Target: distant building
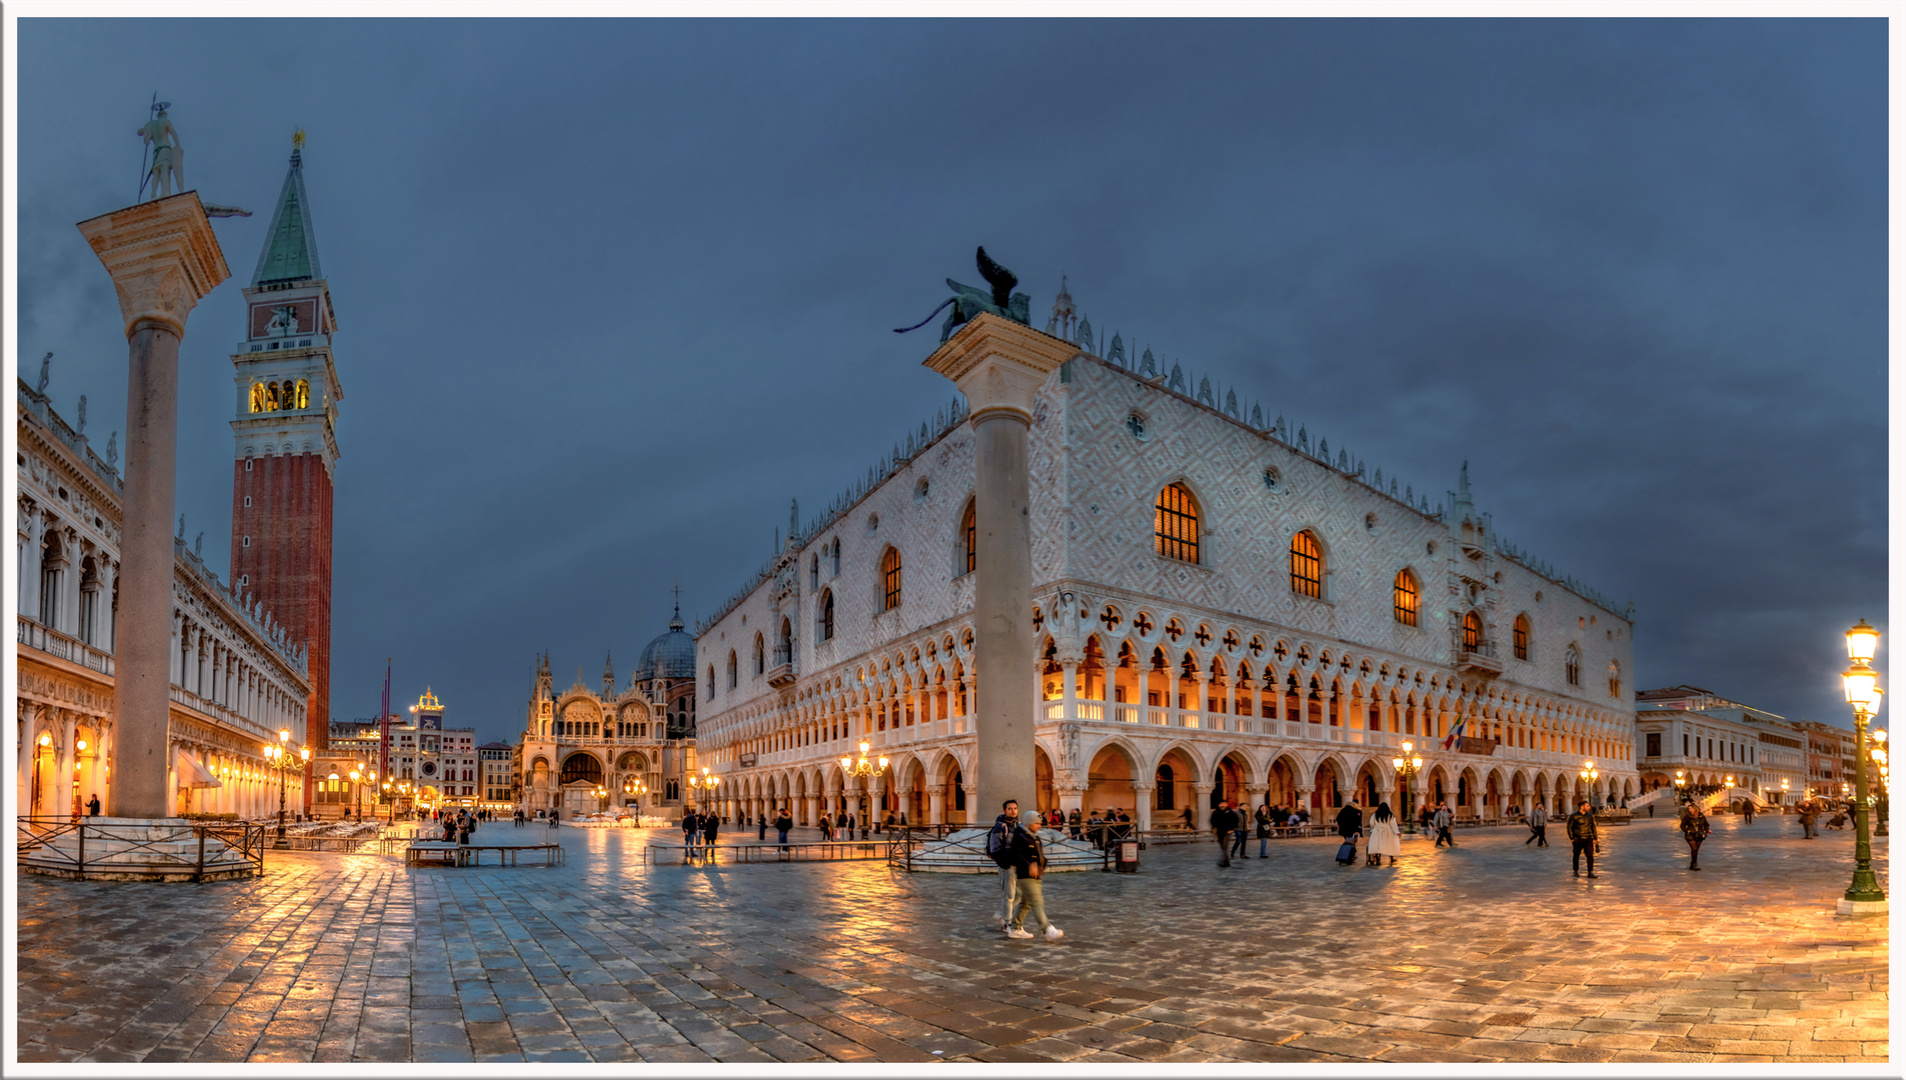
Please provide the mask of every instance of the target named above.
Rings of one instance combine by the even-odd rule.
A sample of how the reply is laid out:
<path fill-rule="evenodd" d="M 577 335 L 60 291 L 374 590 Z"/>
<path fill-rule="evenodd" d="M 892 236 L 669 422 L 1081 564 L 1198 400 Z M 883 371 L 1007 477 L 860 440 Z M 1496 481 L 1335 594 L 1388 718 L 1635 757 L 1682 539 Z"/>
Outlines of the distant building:
<path fill-rule="evenodd" d="M 558 809 L 566 817 L 614 806 L 663 813 L 684 806 L 685 779 L 696 770 L 694 642 L 685 634 L 678 609 L 666 632 L 651 640 L 643 650 L 626 686 L 618 691 L 612 666 L 606 659 L 600 693 L 584 687 L 579 674 L 574 686 L 556 693 L 547 656 L 539 657 L 534 690 L 528 704 L 524 733 L 513 753 L 513 777 L 519 807 L 530 813 Z"/>
<path fill-rule="evenodd" d="M 514 807 L 516 796 L 512 782 L 514 749 L 508 742 L 493 741 L 477 746 L 480 806 L 495 811 L 506 811 Z"/>
<path fill-rule="evenodd" d="M 1694 685 L 1679 686 L 1636 692 L 1636 757 L 1645 788 L 1672 787 L 1678 771 L 1692 786 L 1721 785 L 1732 775 L 1736 786 L 1752 791 L 1761 801 L 1778 804 L 1803 798 L 1809 787 L 1808 739 L 1803 726 L 1771 712 L 1736 702 Z"/>

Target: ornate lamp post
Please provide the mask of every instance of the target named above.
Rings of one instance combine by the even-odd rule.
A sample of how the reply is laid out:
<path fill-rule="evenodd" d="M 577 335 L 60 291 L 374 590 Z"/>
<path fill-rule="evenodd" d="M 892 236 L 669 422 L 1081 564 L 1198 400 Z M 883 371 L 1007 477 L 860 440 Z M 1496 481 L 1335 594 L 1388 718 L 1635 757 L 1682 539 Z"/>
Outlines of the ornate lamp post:
<path fill-rule="evenodd" d="M 1598 772 L 1592 760 L 1586 760 L 1579 774 L 1585 786 L 1591 789 L 1598 778 Z"/>
<path fill-rule="evenodd" d="M 392 792 L 393 788 L 392 784 L 387 780 L 381 784 L 382 797 L 387 806 L 387 822 L 394 825 L 395 798 Z"/>
<path fill-rule="evenodd" d="M 286 785 L 290 771 L 302 770 L 310 755 L 310 747 L 300 747 L 297 758 L 293 760 L 289 746 L 290 731 L 282 728 L 279 733 L 279 745 L 265 744 L 264 753 L 268 762 L 280 775 L 280 801 L 274 848 L 290 848 L 286 836 Z"/>
<path fill-rule="evenodd" d="M 862 740 L 858 745 L 859 757 L 844 756 L 841 760 L 842 771 L 848 776 L 858 778 L 868 778 L 884 772 L 888 766 L 889 758 L 880 755 L 877 760 L 871 760 L 867 756 L 872 744 Z M 861 809 L 861 832 L 863 840 L 867 835 L 868 831 L 867 815 L 870 811 L 867 796 L 862 795 L 857 798 Z"/>
<path fill-rule="evenodd" d="M 1676 770 L 1674 782 L 1678 806 L 1688 801 L 1686 790 L 1687 781 L 1684 770 Z"/>
<path fill-rule="evenodd" d="M 1867 800 L 1867 725 L 1878 709 L 1882 692 L 1877 683 L 1877 676 L 1868 663 L 1877 652 L 1879 633 L 1863 620 L 1847 632 L 1846 639 L 1851 665 L 1843 675 L 1846 698 L 1854 709 L 1857 760 L 1855 778 L 1856 866 L 1852 881 L 1838 906 L 1839 913 L 1885 912 L 1887 899 L 1872 870 Z"/>
<path fill-rule="evenodd" d="M 703 767 L 699 776 L 691 775 L 688 779 L 689 786 L 693 789 L 705 791 L 712 804 L 715 797 L 715 792 L 721 781 L 721 777 L 713 774 L 709 768 Z"/>
<path fill-rule="evenodd" d="M 625 779 L 622 790 L 625 795 L 632 796 L 636 799 L 636 811 L 639 819 L 640 813 L 640 803 L 641 797 L 647 790 L 643 781 L 633 778 Z"/>
<path fill-rule="evenodd" d="M 1412 780 L 1422 765 L 1422 758 L 1413 753 L 1413 742 L 1406 740 L 1401 744 L 1403 755 L 1392 759 L 1393 766 L 1402 782 L 1403 790 L 1401 815 L 1404 823 L 1404 834 L 1414 835 L 1416 831 L 1411 810 Z"/>

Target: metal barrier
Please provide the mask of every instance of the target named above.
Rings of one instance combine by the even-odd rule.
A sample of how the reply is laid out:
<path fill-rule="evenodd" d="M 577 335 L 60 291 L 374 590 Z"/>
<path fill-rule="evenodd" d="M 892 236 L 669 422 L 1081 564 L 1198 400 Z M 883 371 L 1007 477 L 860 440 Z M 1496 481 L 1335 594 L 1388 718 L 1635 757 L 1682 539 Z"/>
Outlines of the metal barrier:
<path fill-rule="evenodd" d="M 650 843 L 644 849 L 645 861 L 653 866 L 679 858 L 682 865 L 706 865 L 756 863 L 834 861 L 851 861 L 884 859 L 891 863 L 896 859 L 896 848 L 903 849 L 908 845 L 899 838 L 885 840 L 790 843 L 784 847 L 774 843 L 698 845 L 691 849 L 687 845 Z"/>
<path fill-rule="evenodd" d="M 177 843 L 173 840 L 154 840 L 144 835 L 152 829 L 151 825 L 102 824 L 88 817 L 16 817 L 16 858 L 21 862 L 34 855 L 42 865 L 83 875 L 87 869 L 87 841 L 110 842 L 115 862 L 91 864 L 95 871 L 126 867 L 123 857 L 126 853 L 144 851 L 158 856 L 161 844 Z M 267 837 L 266 827 L 243 822 L 189 823 L 168 828 L 188 831 L 195 840 L 195 858 L 189 864 L 172 857 L 154 859 L 153 866 L 191 867 L 194 880 L 200 880 L 205 872 L 207 839 L 215 839 L 263 872 Z M 56 840 L 71 834 L 76 838 L 71 856 Z"/>

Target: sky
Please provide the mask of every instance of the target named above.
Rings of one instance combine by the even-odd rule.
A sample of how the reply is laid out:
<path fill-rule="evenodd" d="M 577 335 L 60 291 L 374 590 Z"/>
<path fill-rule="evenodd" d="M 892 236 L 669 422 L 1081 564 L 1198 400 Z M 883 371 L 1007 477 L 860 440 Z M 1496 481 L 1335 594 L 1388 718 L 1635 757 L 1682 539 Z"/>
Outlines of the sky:
<path fill-rule="evenodd" d="M 921 363 L 937 338 L 894 335 L 942 300 L 948 275 L 970 281 L 976 243 L 1018 274 L 1041 327 L 1062 275 L 1093 326 L 1227 386 L 1425 491 L 1445 492 L 1468 460 L 1476 503 L 1518 546 L 1635 610 L 1636 687 L 1690 683 L 1782 715 L 1845 723 L 1843 630 L 1861 617 L 1887 630 L 1887 40 L 1882 20 L 564 21 L 22 20 L 18 24 L 18 357 L 29 382 L 51 350 L 53 406 L 69 418 L 84 393 L 95 447 L 125 422 L 125 342 L 110 283 L 73 224 L 135 201 L 147 102 L 168 99 L 201 198 L 255 211 L 214 225 L 234 275 L 192 313 L 182 351 L 178 507 L 221 574 L 229 566 L 232 366 L 249 281 L 299 127 L 317 244 L 339 318 L 332 706 L 335 719 L 374 716 L 389 656 L 395 703 L 434 687 L 452 724 L 511 741 L 520 734 L 538 652 L 595 687 L 610 653 L 619 679 L 669 619 L 675 582 L 691 627 L 761 566 L 795 497 L 808 516 L 953 396 Z"/>

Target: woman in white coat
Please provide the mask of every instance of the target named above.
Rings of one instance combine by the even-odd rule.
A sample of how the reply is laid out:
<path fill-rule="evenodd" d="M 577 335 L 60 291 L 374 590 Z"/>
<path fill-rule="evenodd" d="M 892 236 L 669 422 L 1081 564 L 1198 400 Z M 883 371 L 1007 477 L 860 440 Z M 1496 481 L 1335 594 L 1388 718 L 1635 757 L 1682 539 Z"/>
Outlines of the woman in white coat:
<path fill-rule="evenodd" d="M 1367 847 L 1369 866 L 1382 866 L 1382 856 L 1389 855 L 1391 867 L 1395 865 L 1396 858 L 1401 852 L 1399 823 L 1387 802 L 1381 802 L 1373 814 Z"/>

